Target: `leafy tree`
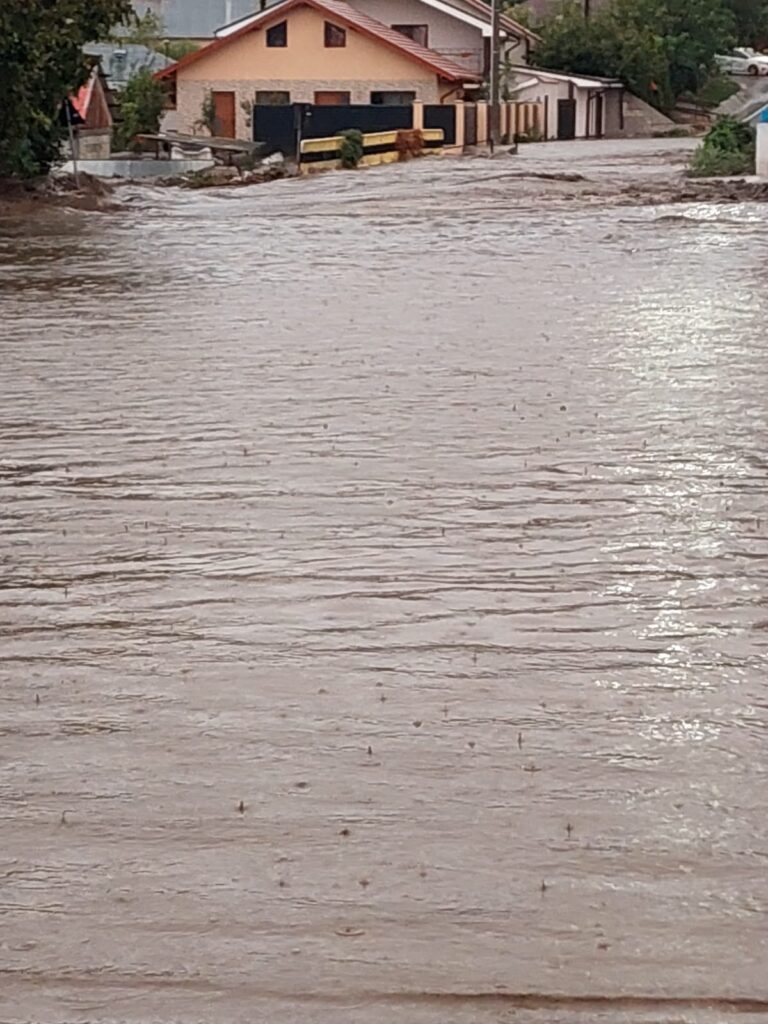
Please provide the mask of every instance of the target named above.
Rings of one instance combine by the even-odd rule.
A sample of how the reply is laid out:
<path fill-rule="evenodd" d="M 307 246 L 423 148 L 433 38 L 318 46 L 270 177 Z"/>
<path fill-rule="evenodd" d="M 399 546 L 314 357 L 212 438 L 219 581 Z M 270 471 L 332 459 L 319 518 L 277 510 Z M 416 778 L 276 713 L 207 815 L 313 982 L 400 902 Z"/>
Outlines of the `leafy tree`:
<path fill-rule="evenodd" d="M 118 97 L 118 102 L 121 120 L 115 132 L 115 141 L 118 149 L 124 149 L 130 146 L 135 136 L 142 133 L 151 134 L 158 132 L 161 117 L 165 106 L 165 94 L 162 86 L 153 76 L 150 70 L 145 68 L 137 72 L 129 81 Z"/>
<path fill-rule="evenodd" d="M 726 4 L 733 16 L 735 27 L 736 40 L 739 45 L 764 46 L 768 43 L 768 0 L 726 0 Z"/>
<path fill-rule="evenodd" d="M 542 39 L 533 53 L 536 63 L 544 67 L 575 73 L 620 78 L 632 91 L 658 105 L 665 105 L 671 98 L 669 71 L 661 25 L 664 0 L 616 0 L 612 6 L 598 10 L 591 18 L 585 19 L 582 4 L 569 0 L 537 29 Z"/>
<path fill-rule="evenodd" d="M 143 46 L 149 49 L 156 49 L 159 42 L 163 37 L 165 33 L 163 20 L 151 10 L 148 9 L 143 16 L 133 13 L 129 16 L 127 23 L 123 29 L 115 33 L 116 41 Z"/>
<path fill-rule="evenodd" d="M 179 39 L 175 40 L 167 40 L 162 43 L 162 53 L 173 61 L 178 61 L 191 53 L 195 52 L 200 48 L 200 44 L 188 39 Z"/>
<path fill-rule="evenodd" d="M 722 0 L 615 0 L 586 20 L 581 3 L 568 1 L 556 14 L 545 21 L 538 30 L 542 39 L 535 52 L 536 62 L 542 66 L 570 72 L 620 78 L 635 94 L 662 108 L 669 107 L 684 92 L 696 92 L 711 75 L 714 53 L 732 44 L 733 19 Z"/>
<path fill-rule="evenodd" d="M 668 55 L 671 90 L 675 98 L 686 92 L 695 93 L 705 84 L 713 69 L 713 58 L 716 53 L 734 44 L 734 22 L 732 14 L 721 0 L 666 0 L 667 12 L 666 50 Z"/>
<path fill-rule="evenodd" d="M 67 131 L 59 116 L 63 100 L 87 80 L 92 63 L 81 51 L 84 44 L 106 37 L 114 26 L 129 15 L 130 0 L 33 0 L 0 0 L 0 175 L 32 175 L 46 172 L 58 157 L 62 138 Z"/>

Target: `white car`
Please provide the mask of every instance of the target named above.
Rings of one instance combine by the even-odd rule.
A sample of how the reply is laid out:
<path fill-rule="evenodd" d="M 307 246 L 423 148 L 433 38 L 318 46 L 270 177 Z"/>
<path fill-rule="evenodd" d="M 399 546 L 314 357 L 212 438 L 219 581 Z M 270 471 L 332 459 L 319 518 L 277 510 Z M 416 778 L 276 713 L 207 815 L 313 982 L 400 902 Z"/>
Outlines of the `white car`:
<path fill-rule="evenodd" d="M 759 53 L 749 48 L 737 48 L 724 55 L 716 55 L 715 59 L 720 70 L 732 74 L 748 74 L 753 76 L 762 75 L 768 75 L 768 56 Z"/>

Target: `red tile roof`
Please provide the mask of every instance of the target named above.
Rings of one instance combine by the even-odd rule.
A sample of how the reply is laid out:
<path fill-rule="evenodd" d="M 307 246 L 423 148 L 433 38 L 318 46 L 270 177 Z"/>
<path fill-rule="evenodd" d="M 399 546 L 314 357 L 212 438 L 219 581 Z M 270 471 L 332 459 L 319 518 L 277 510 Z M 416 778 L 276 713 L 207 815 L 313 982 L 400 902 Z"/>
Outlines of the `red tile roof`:
<path fill-rule="evenodd" d="M 372 38 L 428 67 L 445 80 L 462 82 L 479 81 L 481 77 L 446 57 L 415 42 L 408 37 L 362 13 L 343 0 L 287 0 L 256 14 L 234 33 L 217 39 L 208 45 L 190 54 L 155 75 L 160 79 L 170 77 L 178 71 L 241 38 L 250 32 L 263 27 L 267 24 L 282 20 L 287 12 L 299 6 L 310 6 L 339 22 Z"/>
<path fill-rule="evenodd" d="M 88 113 L 94 86 L 94 78 L 92 73 L 87 82 L 80 88 L 75 96 L 71 98 L 71 102 L 84 121 L 88 118 Z"/>

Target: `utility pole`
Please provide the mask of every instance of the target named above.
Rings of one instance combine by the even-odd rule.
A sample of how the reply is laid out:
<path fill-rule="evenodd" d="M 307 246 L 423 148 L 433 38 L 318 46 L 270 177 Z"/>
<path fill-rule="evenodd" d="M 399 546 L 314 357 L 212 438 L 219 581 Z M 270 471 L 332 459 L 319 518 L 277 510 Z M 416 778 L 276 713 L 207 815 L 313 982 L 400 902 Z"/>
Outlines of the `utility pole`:
<path fill-rule="evenodd" d="M 499 5 L 501 0 L 491 0 L 491 34 L 489 83 L 490 87 L 490 141 L 491 151 L 500 144 L 500 12 Z"/>
<path fill-rule="evenodd" d="M 76 135 L 72 121 L 70 101 L 68 97 L 64 100 L 64 107 L 66 118 L 72 158 L 73 170 L 73 175 L 76 189 L 80 189 L 80 183 L 78 165 L 78 157 L 79 139 Z"/>

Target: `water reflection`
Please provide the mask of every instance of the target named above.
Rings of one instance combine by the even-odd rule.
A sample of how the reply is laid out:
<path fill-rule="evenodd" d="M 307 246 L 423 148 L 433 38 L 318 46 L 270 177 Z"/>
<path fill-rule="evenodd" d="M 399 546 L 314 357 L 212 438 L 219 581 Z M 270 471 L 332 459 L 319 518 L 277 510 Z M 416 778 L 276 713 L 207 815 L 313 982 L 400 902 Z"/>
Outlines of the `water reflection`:
<path fill-rule="evenodd" d="M 500 216 L 508 182 L 455 185 L 445 168 L 412 168 L 385 178 L 336 176 L 232 197 L 147 195 L 116 217 L 61 218 L 2 243 L 3 371 L 0 380 L 2 807 L 6 987 L 26 1018 L 42 1019 L 59 992 L 88 1019 L 184 1019 L 214 990 L 226 1016 L 295 1020 L 296 990 L 357 1001 L 361 1021 L 389 1018 L 377 999 L 400 993 L 536 993 L 548 1022 L 582 1019 L 578 997 L 671 999 L 670 1004 L 595 1003 L 588 1012 L 704 1019 L 698 999 L 763 998 L 761 890 L 765 851 L 765 403 L 762 209 L 718 208 L 665 209 L 538 208 L 522 222 Z M 410 1021 L 444 1019 L 445 1006 L 426 1000 L 397 1007 Z M 326 1020 L 327 1004 L 307 1000 L 307 1020 Z M 450 1019 L 480 1020 L 463 1004 Z"/>

